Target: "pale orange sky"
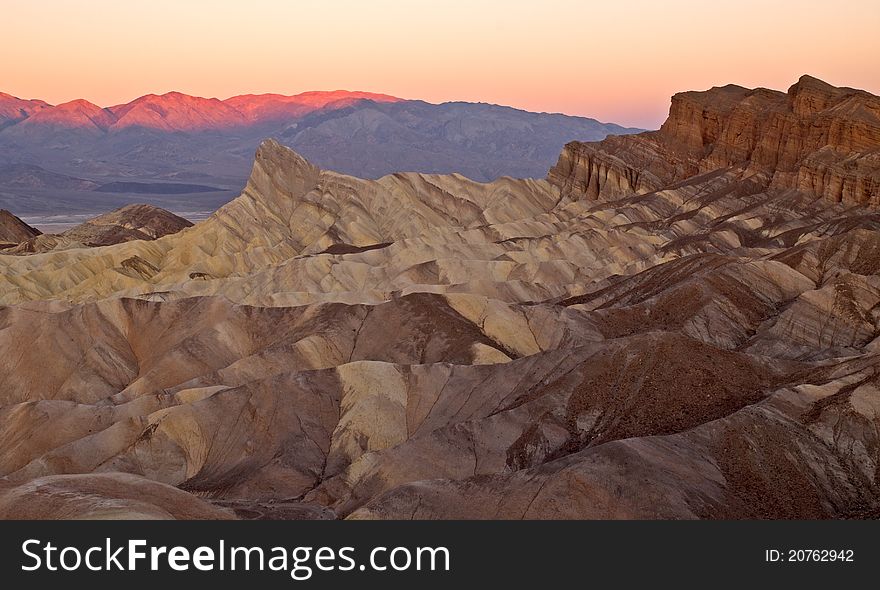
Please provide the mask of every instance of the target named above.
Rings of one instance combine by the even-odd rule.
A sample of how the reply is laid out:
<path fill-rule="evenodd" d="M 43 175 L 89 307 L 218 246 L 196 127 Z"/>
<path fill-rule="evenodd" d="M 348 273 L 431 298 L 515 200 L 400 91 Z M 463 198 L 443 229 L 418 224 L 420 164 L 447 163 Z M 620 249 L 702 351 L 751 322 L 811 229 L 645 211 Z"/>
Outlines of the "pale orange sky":
<path fill-rule="evenodd" d="M 152 0 L 148 2 L 57 0 L 29 1 L 3 0 L 0 71 L 0 90 L 25 98 L 40 98 L 55 103 L 82 97 L 104 106 L 125 102 L 144 94 L 175 90 L 195 95 L 224 98 L 237 94 L 271 92 L 292 94 L 308 90 L 366 90 L 437 102 L 449 100 L 484 101 L 533 110 L 584 115 L 628 125 L 654 128 L 665 118 L 671 93 L 729 83 L 785 89 L 805 72 L 837 85 L 855 86 L 880 94 L 880 2 L 876 0 L 734 0 L 605 0 L 409 0 Z"/>

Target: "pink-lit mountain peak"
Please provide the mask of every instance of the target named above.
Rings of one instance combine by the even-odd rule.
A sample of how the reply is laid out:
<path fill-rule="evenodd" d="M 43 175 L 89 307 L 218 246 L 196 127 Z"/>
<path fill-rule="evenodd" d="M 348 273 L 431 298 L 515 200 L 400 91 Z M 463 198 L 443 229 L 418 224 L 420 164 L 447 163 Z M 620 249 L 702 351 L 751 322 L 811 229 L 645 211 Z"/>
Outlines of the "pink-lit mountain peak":
<path fill-rule="evenodd" d="M 205 98 L 192 96 L 176 92 L 170 92 L 162 95 L 148 94 L 126 104 L 109 108 L 119 119 L 113 127 L 116 130 L 132 127 L 141 127 L 166 130 L 196 130 L 223 127 L 229 127 L 244 124 L 245 120 L 241 113 L 216 98 Z"/>
<path fill-rule="evenodd" d="M 358 100 L 363 99 L 372 100 L 376 102 L 398 102 L 404 100 L 393 96 L 385 94 L 357 91 L 336 90 L 334 91 L 310 91 L 289 97 L 299 102 L 310 104 L 317 106 L 323 106 L 346 99 L 353 99 Z"/>
<path fill-rule="evenodd" d="M 50 107 L 51 105 L 41 100 L 30 100 L 22 99 L 6 93 L 0 92 L 0 126 L 5 122 L 16 121 L 26 118 L 39 111 Z"/>
<path fill-rule="evenodd" d="M 0 104 L 12 103 L 13 102 L 18 103 L 33 104 L 47 107 L 52 105 L 42 100 L 36 99 L 22 99 L 18 97 L 4 92 L 0 92 Z"/>
<path fill-rule="evenodd" d="M 367 92 L 337 90 L 333 91 L 313 91 L 290 96 L 278 94 L 242 95 L 223 100 L 193 96 L 177 92 L 161 94 L 147 94 L 127 103 L 104 108 L 82 99 L 73 100 L 56 106 L 40 101 L 25 101 L 0 92 L 0 125 L 25 125 L 20 131 L 44 127 L 52 129 L 84 129 L 114 132 L 128 129 L 141 128 L 165 131 L 194 131 L 254 125 L 262 122 L 303 116 L 320 109 L 341 109 L 360 100 L 370 100 L 378 102 L 396 102 L 402 99 L 387 95 Z"/>
<path fill-rule="evenodd" d="M 310 91 L 295 95 L 265 94 L 254 95 L 250 94 L 231 97 L 223 102 L 239 111 L 250 121 L 256 121 L 272 119 L 288 116 L 301 116 L 316 110 L 333 106 L 341 108 L 360 100 L 371 100 L 377 102 L 397 102 L 403 99 L 384 94 L 356 91 L 337 90 L 333 91 Z"/>
<path fill-rule="evenodd" d="M 106 130 L 116 121 L 116 117 L 110 111 L 83 99 L 77 99 L 65 103 L 39 110 L 20 124 L 27 127 L 40 125 L 67 128 L 75 128 L 99 130 Z"/>

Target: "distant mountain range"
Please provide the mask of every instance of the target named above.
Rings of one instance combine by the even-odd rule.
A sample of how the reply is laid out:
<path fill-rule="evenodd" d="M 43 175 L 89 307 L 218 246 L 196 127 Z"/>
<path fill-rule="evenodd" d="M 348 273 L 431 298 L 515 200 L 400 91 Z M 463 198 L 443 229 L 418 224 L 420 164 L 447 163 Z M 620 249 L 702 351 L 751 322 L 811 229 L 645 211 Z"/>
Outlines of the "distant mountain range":
<path fill-rule="evenodd" d="M 0 206 L 28 215 L 105 211 L 138 200 L 177 211 L 212 210 L 238 193 L 250 171 L 254 152 L 261 139 L 274 138 L 324 167 L 360 177 L 375 178 L 401 170 L 434 173 L 459 173 L 481 182 L 503 176 L 543 178 L 564 144 L 572 140 L 595 141 L 612 134 L 627 134 L 641 131 L 582 117 L 530 112 L 496 105 L 459 102 L 436 104 L 365 92 L 332 91 L 285 96 L 276 94 L 242 95 L 223 100 L 195 97 L 176 92 L 146 95 L 128 103 L 104 108 L 81 99 L 53 106 L 43 100 L 25 100 L 0 92 Z"/>
<path fill-rule="evenodd" d="M 348 106 L 360 100 L 368 100 L 379 103 L 402 101 L 389 95 L 361 92 L 336 91 L 332 92 L 309 92 L 293 96 L 270 94 L 237 96 L 224 101 L 214 98 L 202 98 L 171 91 L 162 95 L 148 94 L 125 104 L 103 108 L 86 100 L 78 99 L 54 106 L 40 100 L 25 100 L 0 92 L 0 125 L 7 126 L 21 123 L 17 130 L 24 133 L 69 130 L 85 130 L 95 132 L 116 132 L 132 128 L 189 132 L 202 130 L 247 127 L 269 122 L 301 117 L 316 110 Z"/>

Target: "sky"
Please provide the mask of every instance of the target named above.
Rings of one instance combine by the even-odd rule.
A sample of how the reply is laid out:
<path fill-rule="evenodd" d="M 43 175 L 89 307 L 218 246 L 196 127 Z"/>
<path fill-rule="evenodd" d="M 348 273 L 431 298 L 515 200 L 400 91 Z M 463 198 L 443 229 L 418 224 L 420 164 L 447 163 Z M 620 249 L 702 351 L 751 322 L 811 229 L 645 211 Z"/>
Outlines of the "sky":
<path fill-rule="evenodd" d="M 458 100 L 503 104 L 535 111 L 560 112 L 645 128 L 657 128 L 667 114 L 671 94 L 685 90 L 700 90 L 727 83 L 785 89 L 806 72 L 834 84 L 880 92 L 880 0 L 663 0 L 408 0 L 151 0 L 147 3 L 112 0 L 3 0 L 3 34 L 0 38 L 0 91 L 24 98 L 40 98 L 54 104 L 82 97 L 102 106 L 124 103 L 144 94 L 177 91 L 200 96 L 224 98 L 238 94 L 271 92 L 293 94 L 309 90 L 364 90 L 435 102 Z"/>

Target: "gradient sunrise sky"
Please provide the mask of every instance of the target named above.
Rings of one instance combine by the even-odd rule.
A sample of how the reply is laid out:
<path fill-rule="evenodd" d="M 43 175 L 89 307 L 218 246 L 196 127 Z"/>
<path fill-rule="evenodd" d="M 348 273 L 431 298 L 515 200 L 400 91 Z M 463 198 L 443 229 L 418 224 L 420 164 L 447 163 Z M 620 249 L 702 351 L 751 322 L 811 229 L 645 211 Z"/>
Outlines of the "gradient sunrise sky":
<path fill-rule="evenodd" d="M 421 0 L 152 0 L 148 2 L 120 2 L 116 0 L 4 0 L 0 90 L 24 98 L 41 98 L 54 104 L 81 97 L 106 107 L 146 94 L 175 90 L 201 96 L 224 98 L 237 94 L 271 92 L 292 94 L 308 90 L 366 90 L 437 102 L 456 100 L 491 102 L 533 110 L 584 115 L 628 125 L 655 128 L 665 118 L 671 93 L 729 83 L 784 89 L 806 72 L 832 83 L 880 92 L 880 3 L 876 0 L 735 0 L 610 0 L 603 2 L 568 0 Z"/>

